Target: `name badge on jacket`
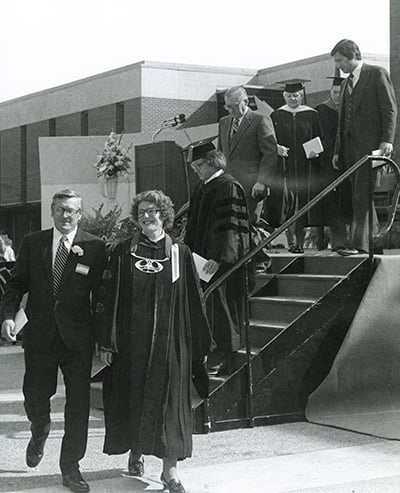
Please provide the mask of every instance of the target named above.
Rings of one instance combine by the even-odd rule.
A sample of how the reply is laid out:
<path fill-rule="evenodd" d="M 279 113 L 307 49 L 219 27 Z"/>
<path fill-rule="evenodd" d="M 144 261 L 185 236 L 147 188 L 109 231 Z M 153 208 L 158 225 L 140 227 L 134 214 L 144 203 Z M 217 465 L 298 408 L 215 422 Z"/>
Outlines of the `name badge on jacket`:
<path fill-rule="evenodd" d="M 90 269 L 89 266 L 83 265 L 85 264 L 77 263 L 75 271 L 76 273 L 81 274 L 87 276 L 89 272 Z"/>

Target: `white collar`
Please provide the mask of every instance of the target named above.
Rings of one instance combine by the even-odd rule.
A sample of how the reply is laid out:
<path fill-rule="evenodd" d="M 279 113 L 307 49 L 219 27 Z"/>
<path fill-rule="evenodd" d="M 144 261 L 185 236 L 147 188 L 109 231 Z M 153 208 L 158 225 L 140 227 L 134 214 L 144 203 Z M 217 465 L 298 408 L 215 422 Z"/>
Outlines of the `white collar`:
<path fill-rule="evenodd" d="M 279 108 L 279 109 L 292 113 L 296 113 L 305 111 L 312 110 L 312 108 L 308 106 L 304 105 L 300 105 L 296 108 L 292 108 L 288 105 L 286 104 Z"/>
<path fill-rule="evenodd" d="M 155 243 L 156 243 L 164 238 L 165 238 L 165 232 L 163 229 L 162 231 L 158 237 L 154 239 L 152 238 L 147 237 L 149 240 Z M 146 234 L 145 236 L 147 236 Z"/>
<path fill-rule="evenodd" d="M 217 171 L 207 179 L 203 182 L 204 185 L 208 183 L 214 179 L 218 177 L 224 173 L 224 170 L 222 169 L 220 169 Z"/>
<path fill-rule="evenodd" d="M 77 232 L 77 227 L 69 233 L 65 235 L 60 232 L 54 227 L 53 230 L 53 248 L 56 244 L 56 249 L 62 236 L 64 236 L 67 238 L 66 245 L 69 251 L 72 245 Z"/>
<path fill-rule="evenodd" d="M 245 111 L 243 114 L 238 120 L 238 125 L 240 125 L 244 117 L 247 113 L 249 109 L 249 108 L 247 105 Z M 232 119 L 235 120 L 235 118 Z"/>
<path fill-rule="evenodd" d="M 361 60 L 359 63 L 351 73 L 353 74 L 353 87 L 355 86 L 358 81 L 360 77 L 362 65 L 365 63 Z"/>

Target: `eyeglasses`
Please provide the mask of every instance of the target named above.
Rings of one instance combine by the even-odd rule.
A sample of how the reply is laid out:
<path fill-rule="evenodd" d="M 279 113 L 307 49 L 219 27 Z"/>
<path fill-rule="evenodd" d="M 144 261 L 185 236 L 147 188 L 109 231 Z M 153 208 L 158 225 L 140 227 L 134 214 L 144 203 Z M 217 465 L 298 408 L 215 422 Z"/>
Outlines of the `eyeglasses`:
<path fill-rule="evenodd" d="M 138 212 L 138 217 L 140 218 L 145 216 L 146 213 L 148 216 L 155 217 L 158 212 L 159 214 L 160 210 L 160 209 L 149 207 L 151 208 L 143 209 L 139 209 Z"/>
<path fill-rule="evenodd" d="M 226 110 L 238 108 L 240 106 L 241 102 L 236 102 L 238 103 L 228 104 L 224 104 L 224 107 Z"/>
<path fill-rule="evenodd" d="M 208 165 L 208 161 L 205 159 L 199 159 L 197 160 L 190 163 L 190 164 L 193 169 L 197 169 L 201 167 L 203 165 L 207 163 Z"/>
<path fill-rule="evenodd" d="M 76 217 L 81 211 L 81 209 L 68 209 L 61 206 L 57 206 L 53 208 L 53 212 L 58 216 L 62 216 L 64 215 L 68 217 Z"/>

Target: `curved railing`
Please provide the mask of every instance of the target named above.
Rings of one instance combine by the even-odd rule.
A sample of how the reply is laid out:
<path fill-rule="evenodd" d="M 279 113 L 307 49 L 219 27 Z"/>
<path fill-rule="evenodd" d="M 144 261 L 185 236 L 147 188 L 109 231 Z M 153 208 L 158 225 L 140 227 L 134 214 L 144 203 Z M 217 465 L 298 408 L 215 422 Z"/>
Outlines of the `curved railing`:
<path fill-rule="evenodd" d="M 270 236 L 261 242 L 215 281 L 205 290 L 204 295 L 207 300 L 210 294 L 238 269 L 245 265 L 259 252 L 268 245 L 283 232 L 311 209 L 315 205 L 323 199 L 339 185 L 348 178 L 369 161 L 376 161 L 378 157 L 366 155 L 344 172 L 335 180 L 290 218 L 273 232 Z M 390 211 L 386 224 L 379 231 L 376 235 L 372 235 L 372 227 L 369 228 L 370 244 L 382 238 L 392 227 L 395 216 L 400 194 L 400 169 L 399 165 L 389 158 L 383 156 L 379 158 L 379 164 L 373 166 L 376 169 L 390 164 L 397 178 L 392 200 Z M 371 204 L 369 217 L 372 221 L 372 180 L 370 176 L 370 204 Z M 373 249 L 369 247 L 369 255 L 373 257 Z"/>
<path fill-rule="evenodd" d="M 250 262 L 256 254 L 269 245 L 276 238 L 308 211 L 330 193 L 339 185 L 347 179 L 368 162 L 370 162 L 369 173 L 369 195 L 370 199 L 369 218 L 369 256 L 372 269 L 373 251 L 373 242 L 379 240 L 389 231 L 393 224 L 399 200 L 400 192 L 400 168 L 398 164 L 388 157 L 366 155 L 355 163 L 309 202 L 278 228 L 267 238 L 261 242 L 247 254 L 216 280 L 205 290 L 204 295 L 206 299 L 235 272 Z M 385 225 L 374 236 L 372 229 L 372 199 L 373 195 L 372 173 L 372 169 L 380 168 L 388 164 L 394 171 L 396 178 L 396 183 L 393 194 L 388 218 Z M 249 301 L 248 278 L 247 269 L 245 269 L 245 292 L 246 306 L 244 319 L 245 323 L 245 342 L 247 366 L 247 419 L 250 427 L 254 426 L 253 381 L 252 362 L 249 328 Z M 211 422 L 209 412 L 209 399 L 204 399 L 204 429 L 207 433 L 211 428 Z M 182 216 L 188 209 L 188 204 L 184 204 L 178 213 L 178 218 Z"/>

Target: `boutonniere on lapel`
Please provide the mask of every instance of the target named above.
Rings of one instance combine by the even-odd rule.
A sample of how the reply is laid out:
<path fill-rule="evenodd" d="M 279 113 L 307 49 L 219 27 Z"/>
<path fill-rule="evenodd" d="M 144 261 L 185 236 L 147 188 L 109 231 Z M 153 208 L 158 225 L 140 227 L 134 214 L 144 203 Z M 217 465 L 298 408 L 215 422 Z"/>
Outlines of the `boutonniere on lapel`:
<path fill-rule="evenodd" d="M 78 245 L 73 245 L 71 249 L 71 250 L 75 255 L 79 256 L 83 256 L 84 254 L 84 250 Z"/>

